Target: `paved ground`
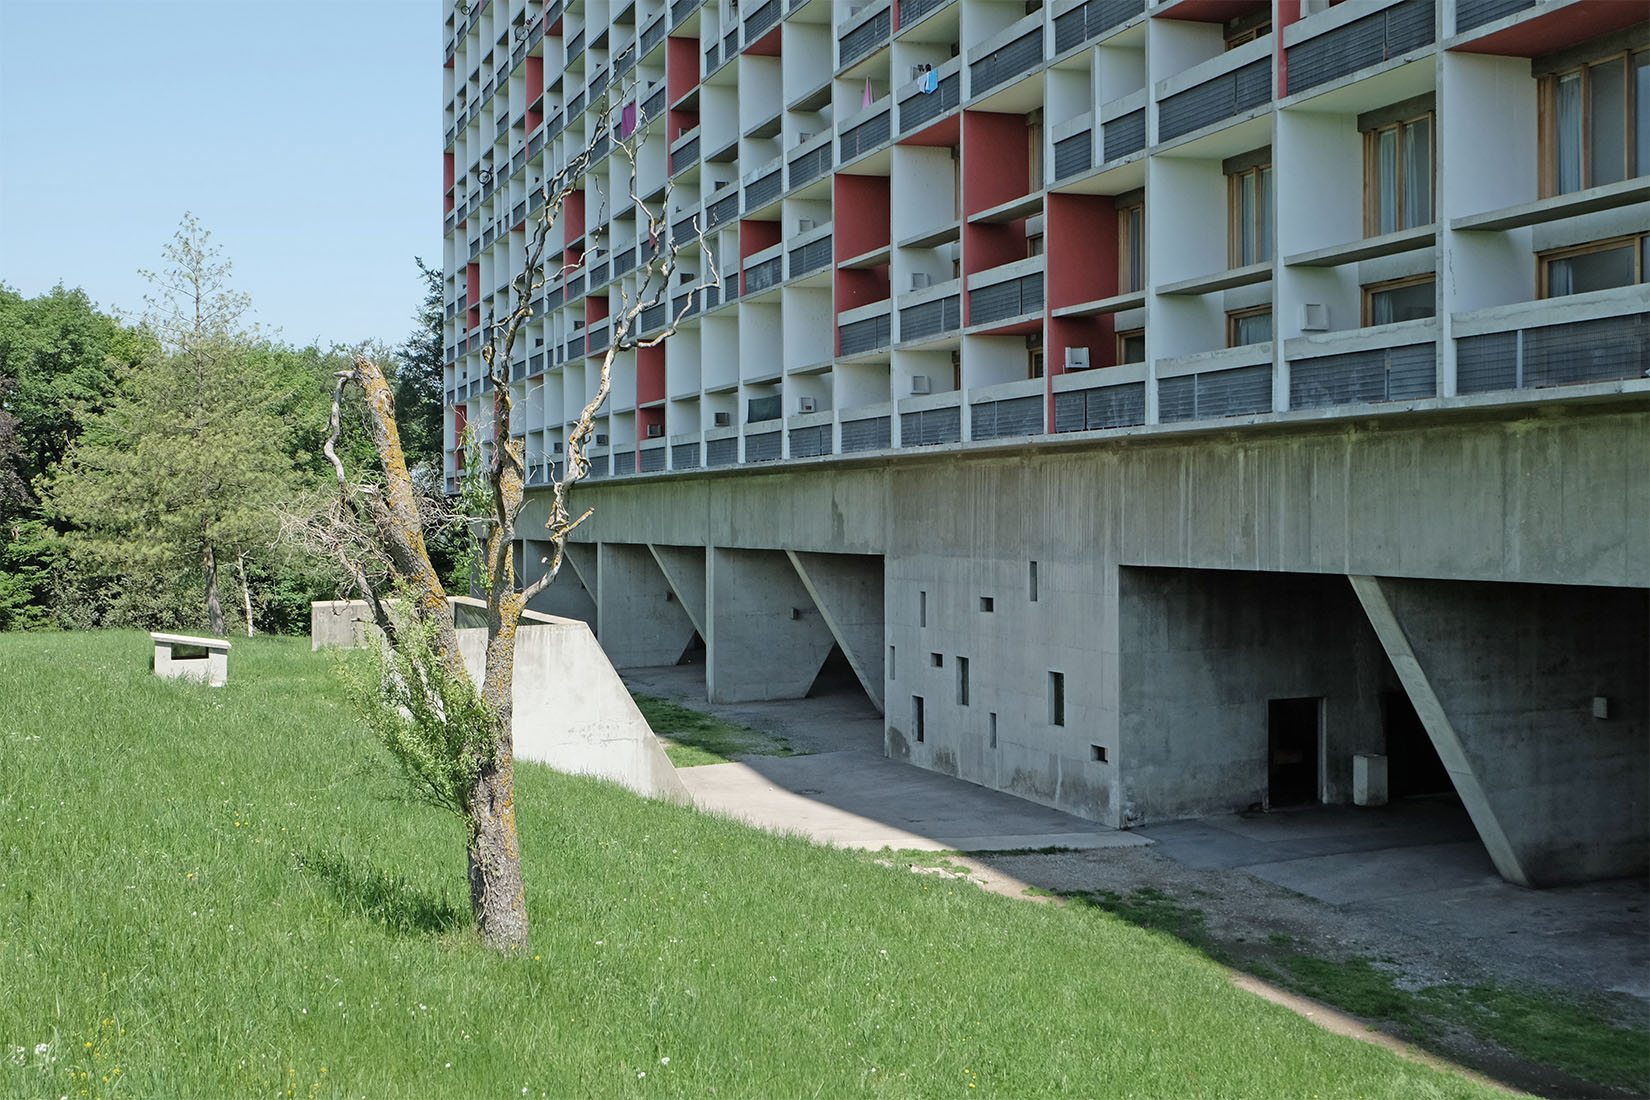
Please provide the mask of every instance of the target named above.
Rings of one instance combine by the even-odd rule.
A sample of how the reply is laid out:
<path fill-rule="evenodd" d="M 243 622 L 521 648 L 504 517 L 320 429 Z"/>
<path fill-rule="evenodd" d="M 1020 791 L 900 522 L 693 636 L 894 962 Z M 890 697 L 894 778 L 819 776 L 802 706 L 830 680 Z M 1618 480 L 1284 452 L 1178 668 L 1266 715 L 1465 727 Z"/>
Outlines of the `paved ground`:
<path fill-rule="evenodd" d="M 1275 941 L 1328 959 L 1377 959 L 1406 988 L 1491 982 L 1616 997 L 1622 1025 L 1644 1029 L 1650 1018 L 1650 886 L 1642 878 L 1547 890 L 1526 890 L 1500 880 L 1458 800 L 1451 797 L 1415 800 L 1384 808 L 1328 807 L 1161 823 L 1121 833 L 1019 799 L 883 758 L 881 718 L 854 685 L 838 685 L 817 699 L 715 706 L 705 702 L 701 666 L 625 672 L 632 691 L 662 696 L 780 735 L 809 756 L 751 758 L 740 763 L 685 769 L 680 774 L 699 805 L 776 830 L 801 832 L 824 842 L 874 849 L 956 849 L 980 853 L 965 861 L 986 888 L 1018 894 L 1026 887 L 1125 895 L 1149 887 L 1202 914 L 1209 935 L 1239 956 L 1262 953 Z M 1547 1095 L 1599 1095 L 1564 1077 L 1462 1040 L 1450 1053 L 1500 1078 Z M 1011 855 L 1006 850 L 1053 847 L 1068 851 Z"/>

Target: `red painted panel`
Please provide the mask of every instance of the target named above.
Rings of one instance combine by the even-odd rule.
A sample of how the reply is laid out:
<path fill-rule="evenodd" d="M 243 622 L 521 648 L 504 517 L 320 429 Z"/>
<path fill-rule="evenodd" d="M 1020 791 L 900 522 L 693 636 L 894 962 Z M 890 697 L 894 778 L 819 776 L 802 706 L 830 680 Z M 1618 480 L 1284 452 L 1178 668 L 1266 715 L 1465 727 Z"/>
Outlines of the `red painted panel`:
<path fill-rule="evenodd" d="M 455 442 L 462 439 L 466 426 L 467 410 L 466 406 L 459 404 L 454 407 L 455 438 Z"/>
<path fill-rule="evenodd" d="M 671 37 L 667 39 L 666 76 L 668 102 L 674 104 L 698 85 L 699 78 L 699 39 Z"/>
<path fill-rule="evenodd" d="M 1110 297 L 1118 293 L 1118 258 L 1117 217 L 1111 197 L 1056 193 L 1050 193 L 1047 202 L 1045 228 L 1047 263 L 1047 298 L 1052 309 L 1100 298 Z"/>
<path fill-rule="evenodd" d="M 592 326 L 608 317 L 610 312 L 610 303 L 608 295 L 604 292 L 596 294 L 587 295 L 584 300 L 585 308 L 585 320 L 587 328 Z"/>
<path fill-rule="evenodd" d="M 699 126 L 699 115 L 698 111 L 670 109 L 667 113 L 667 139 L 669 143 L 673 143 L 684 134 Z"/>
<path fill-rule="evenodd" d="M 774 221 L 741 220 L 740 225 L 740 252 L 741 264 L 740 281 L 741 295 L 745 292 L 743 267 L 745 258 L 778 243 L 781 239 L 781 223 Z"/>
<path fill-rule="evenodd" d="M 525 82 L 527 98 L 534 101 L 542 97 L 542 93 L 545 87 L 544 78 L 544 60 L 542 56 L 530 55 L 525 60 Z"/>
<path fill-rule="evenodd" d="M 455 155 L 451 152 L 446 152 L 443 157 L 443 188 L 449 191 L 453 188 L 455 181 Z"/>
<path fill-rule="evenodd" d="M 957 147 L 960 141 L 960 116 L 954 115 L 900 140 L 898 144 L 920 146 L 943 147 Z"/>
<path fill-rule="evenodd" d="M 565 245 L 570 246 L 583 236 L 585 220 L 585 197 L 582 189 L 567 193 L 560 216 L 564 230 L 563 239 Z"/>
<path fill-rule="evenodd" d="M 835 308 L 838 312 L 889 299 L 891 290 L 888 264 L 868 269 L 838 269 L 835 273 Z"/>
<path fill-rule="evenodd" d="M 1643 3 L 1620 0 L 1580 0 L 1572 4 L 1528 19 L 1504 30 L 1472 40 L 1455 49 L 1466 52 L 1534 58 L 1587 41 L 1598 36 L 1644 21 L 1650 7 Z"/>
<path fill-rule="evenodd" d="M 890 245 L 891 198 L 889 178 L 884 176 L 863 176 L 836 174 L 833 178 L 833 252 L 836 263 Z"/>
<path fill-rule="evenodd" d="M 781 57 L 781 29 L 776 26 L 755 43 L 745 48 L 744 53 L 748 55 Z"/>
<path fill-rule="evenodd" d="M 1091 363 L 1095 367 L 1115 365 L 1116 351 L 1114 315 L 1106 314 L 1098 316 L 1049 318 L 1045 355 L 1046 374 L 1052 375 L 1065 373 L 1065 352 L 1068 347 L 1086 347 L 1090 349 Z"/>
<path fill-rule="evenodd" d="M 480 263 L 468 263 L 466 271 L 467 293 L 467 304 L 472 307 L 476 306 L 479 302 L 480 282 Z"/>
<path fill-rule="evenodd" d="M 537 105 L 527 108 L 525 116 L 525 132 L 530 135 L 537 131 L 544 121 L 541 107 L 542 101 L 542 95 Z"/>
<path fill-rule="evenodd" d="M 965 170 L 963 175 L 964 213 L 970 215 L 1025 195 L 1031 190 L 1028 136 L 1024 116 L 966 110 L 962 116 L 962 148 Z"/>
<path fill-rule="evenodd" d="M 1170 4 L 1153 17 L 1191 21 L 1224 23 L 1240 16 L 1269 7 L 1269 0 L 1181 0 Z M 1290 0 L 1284 0 L 1284 6 L 1289 6 Z"/>
<path fill-rule="evenodd" d="M 650 347 L 637 348 L 637 380 L 636 385 L 638 405 L 645 405 L 664 400 L 666 392 L 666 350 L 663 344 Z M 663 423 L 663 409 L 643 411 L 658 413 L 658 423 Z"/>
<path fill-rule="evenodd" d="M 968 275 L 1026 258 L 1027 248 L 1023 218 L 1007 223 L 964 224 L 962 235 L 963 269 Z"/>

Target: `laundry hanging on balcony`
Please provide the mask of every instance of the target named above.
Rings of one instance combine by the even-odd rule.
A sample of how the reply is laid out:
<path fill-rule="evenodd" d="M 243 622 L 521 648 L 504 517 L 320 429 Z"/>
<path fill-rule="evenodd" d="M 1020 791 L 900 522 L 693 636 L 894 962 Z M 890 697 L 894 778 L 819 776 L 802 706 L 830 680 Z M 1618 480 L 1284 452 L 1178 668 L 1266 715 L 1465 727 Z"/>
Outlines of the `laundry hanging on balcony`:
<path fill-rule="evenodd" d="M 870 78 L 866 78 L 864 85 L 862 105 L 865 108 L 869 108 L 873 102 L 873 95 L 872 84 Z"/>

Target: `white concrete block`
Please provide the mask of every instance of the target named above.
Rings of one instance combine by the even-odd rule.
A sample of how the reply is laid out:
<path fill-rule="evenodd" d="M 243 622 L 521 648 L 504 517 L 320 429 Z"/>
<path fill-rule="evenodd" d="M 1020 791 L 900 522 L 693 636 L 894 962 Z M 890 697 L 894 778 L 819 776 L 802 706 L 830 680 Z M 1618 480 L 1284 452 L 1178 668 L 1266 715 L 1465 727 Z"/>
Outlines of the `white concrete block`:
<path fill-rule="evenodd" d="M 1359 806 L 1382 806 L 1388 803 L 1388 757 L 1382 754 L 1358 753 L 1353 756 L 1353 802 Z"/>

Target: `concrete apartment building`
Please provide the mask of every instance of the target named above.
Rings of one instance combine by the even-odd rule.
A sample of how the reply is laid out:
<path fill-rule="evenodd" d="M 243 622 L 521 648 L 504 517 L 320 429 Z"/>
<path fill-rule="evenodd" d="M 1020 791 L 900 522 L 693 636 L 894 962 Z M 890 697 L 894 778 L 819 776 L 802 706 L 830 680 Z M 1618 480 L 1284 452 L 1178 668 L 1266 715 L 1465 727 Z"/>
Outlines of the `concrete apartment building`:
<path fill-rule="evenodd" d="M 611 97 L 621 134 L 643 130 L 638 193 L 669 198 L 679 240 L 705 226 L 721 286 L 672 304 L 689 315 L 660 347 L 620 352 L 579 506 L 595 508 L 539 609 L 588 619 L 619 668 L 701 660 L 712 700 L 798 698 L 830 674 L 851 675 L 885 716 L 887 753 L 1117 827 L 1268 805 L 1353 801 L 1356 754 L 1384 754 L 1393 795 L 1456 790 L 1502 875 L 1533 886 L 1644 872 L 1650 840 L 1650 26 L 1637 0 L 491 0 L 446 13 L 447 477 L 459 475 L 463 427 L 491 418 L 479 327 L 521 261 L 538 183 L 594 140 L 598 154 L 552 243 L 552 271 L 509 376 L 535 486 L 559 464 L 567 426 L 594 389 L 613 314 L 651 242 L 627 205 L 629 161 L 607 154 L 593 106 Z"/>

